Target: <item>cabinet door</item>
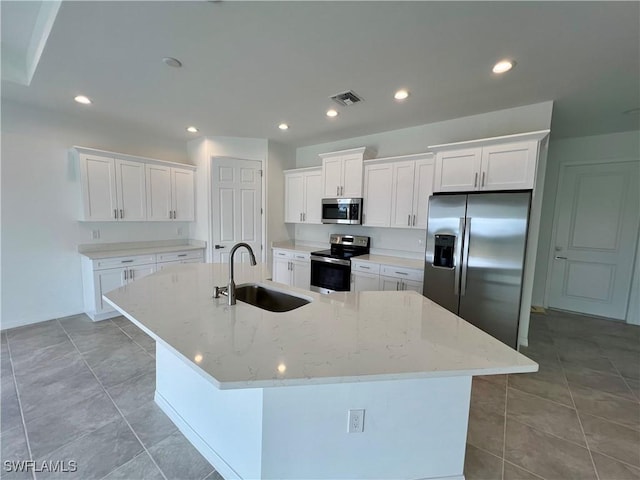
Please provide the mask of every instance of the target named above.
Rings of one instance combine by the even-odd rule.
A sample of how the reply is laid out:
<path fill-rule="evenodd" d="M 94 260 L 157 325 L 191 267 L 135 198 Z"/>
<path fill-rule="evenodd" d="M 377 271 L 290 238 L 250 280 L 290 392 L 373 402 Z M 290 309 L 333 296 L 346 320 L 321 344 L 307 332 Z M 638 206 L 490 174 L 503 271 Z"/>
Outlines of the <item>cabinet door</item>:
<path fill-rule="evenodd" d="M 132 267 L 128 267 L 128 282 L 138 280 L 155 272 L 156 270 L 156 266 L 152 264 L 153 265 L 144 265 Z"/>
<path fill-rule="evenodd" d="M 293 286 L 303 289 L 308 290 L 310 289 L 310 281 L 311 271 L 310 262 L 298 261 L 294 261 L 292 264 L 292 268 Z"/>
<path fill-rule="evenodd" d="M 400 290 L 400 279 L 391 277 L 380 276 L 380 290 L 385 291 L 396 291 Z"/>
<path fill-rule="evenodd" d="M 116 184 L 119 214 L 119 219 L 126 221 L 141 221 L 146 220 L 145 164 L 136 162 L 125 161 L 120 159 L 115 159 L 115 168 L 117 180 Z"/>
<path fill-rule="evenodd" d="M 413 224 L 413 198 L 414 176 L 414 168 L 415 162 L 411 161 L 409 162 L 395 163 L 393 166 L 393 189 L 391 207 L 391 226 L 395 227 L 410 228 Z"/>
<path fill-rule="evenodd" d="M 171 185 L 172 207 L 174 214 L 174 219 L 181 221 L 195 221 L 195 201 L 194 174 L 193 170 L 174 168 L 171 169 Z"/>
<path fill-rule="evenodd" d="M 480 186 L 480 190 L 503 190 L 532 189 L 534 185 L 537 155 L 537 142 L 531 141 L 483 147 L 482 152 L 482 162 Z"/>
<path fill-rule="evenodd" d="M 171 193 L 171 168 L 166 166 L 147 164 L 146 169 L 147 203 L 147 220 L 156 221 L 166 221 L 170 220 L 170 211 L 172 210 Z"/>
<path fill-rule="evenodd" d="M 477 190 L 479 187 L 479 176 L 481 164 L 481 148 L 473 148 L 471 149 L 437 152 L 436 159 L 434 190 L 436 192 L 460 192 Z"/>
<path fill-rule="evenodd" d="M 280 258 L 274 257 L 273 262 L 273 270 L 272 281 L 288 285 L 292 284 L 291 283 L 290 259 Z"/>
<path fill-rule="evenodd" d="M 353 274 L 353 278 L 352 291 L 360 292 L 363 291 L 380 291 L 380 278 L 378 275 L 357 273 L 358 274 Z"/>
<path fill-rule="evenodd" d="M 363 225 L 374 227 L 387 227 L 390 225 L 392 186 L 392 173 L 393 169 L 391 164 L 375 164 L 364 167 L 365 173 L 363 206 L 364 212 Z"/>
<path fill-rule="evenodd" d="M 342 159 L 340 156 L 335 158 L 329 158 L 323 159 L 323 181 L 324 185 L 323 190 L 323 198 L 336 198 L 340 196 L 339 189 L 342 184 Z"/>
<path fill-rule="evenodd" d="M 103 300 L 102 295 L 122 286 L 126 283 L 124 279 L 125 268 L 113 268 L 115 269 L 110 269 L 94 271 L 95 300 L 96 310 L 96 314 L 113 311 L 113 308 Z"/>
<path fill-rule="evenodd" d="M 291 173 L 289 174 L 285 174 L 285 222 L 290 223 L 301 223 L 304 204 L 304 177 L 302 173 Z"/>
<path fill-rule="evenodd" d="M 308 172 L 304 174 L 304 201 L 305 209 L 303 219 L 304 223 L 321 224 L 321 216 L 322 210 L 321 206 L 322 194 L 322 171 L 319 170 L 315 172 Z"/>
<path fill-rule="evenodd" d="M 112 158 L 88 155 L 80 155 L 80 161 L 81 177 L 83 192 L 84 214 L 84 220 L 97 221 L 117 221 L 117 200 L 115 166 L 114 159 Z"/>
<path fill-rule="evenodd" d="M 423 283 L 421 282 L 410 280 L 402 280 L 402 285 L 401 283 L 402 290 L 410 291 L 414 291 L 421 294 L 423 293 Z"/>
<path fill-rule="evenodd" d="M 413 196 L 413 210 L 415 217 L 414 228 L 427 229 L 428 209 L 429 198 L 433 193 L 435 162 L 432 158 L 427 160 L 419 160 L 415 162 Z"/>
<path fill-rule="evenodd" d="M 341 197 L 350 198 L 358 198 L 362 197 L 363 175 L 363 158 L 362 154 L 351 154 L 342 157 L 343 168 Z"/>

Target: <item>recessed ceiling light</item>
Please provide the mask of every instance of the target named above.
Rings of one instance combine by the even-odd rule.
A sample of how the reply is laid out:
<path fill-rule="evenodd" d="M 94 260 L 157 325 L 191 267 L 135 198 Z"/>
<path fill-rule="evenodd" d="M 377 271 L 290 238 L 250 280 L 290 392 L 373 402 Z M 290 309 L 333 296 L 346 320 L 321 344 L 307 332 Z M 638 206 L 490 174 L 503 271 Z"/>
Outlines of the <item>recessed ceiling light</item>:
<path fill-rule="evenodd" d="M 179 68 L 182 66 L 182 62 L 175 58 L 171 57 L 165 57 L 161 60 L 167 65 L 175 68 Z"/>
<path fill-rule="evenodd" d="M 186 131 L 190 133 L 197 133 L 199 129 L 194 126 L 190 126 L 186 128 Z"/>
<path fill-rule="evenodd" d="M 279 129 L 285 131 L 283 130 L 288 130 L 289 127 L 288 124 L 284 123 L 282 123 L 278 125 L 278 127 Z"/>
<path fill-rule="evenodd" d="M 403 100 L 409 97 L 409 93 L 406 89 L 402 89 L 395 92 L 394 97 L 397 100 Z"/>
<path fill-rule="evenodd" d="M 338 113 L 335 109 L 329 109 L 326 113 L 327 116 L 330 117 L 335 117 L 339 114 Z"/>
<path fill-rule="evenodd" d="M 492 69 L 493 73 L 500 74 L 505 73 L 511 70 L 516 64 L 516 62 L 512 60 L 508 60 L 506 59 L 498 62 L 494 65 Z"/>
<path fill-rule="evenodd" d="M 91 104 L 92 102 L 87 96 L 81 95 L 77 95 L 74 99 L 77 103 L 86 104 L 84 105 Z"/>

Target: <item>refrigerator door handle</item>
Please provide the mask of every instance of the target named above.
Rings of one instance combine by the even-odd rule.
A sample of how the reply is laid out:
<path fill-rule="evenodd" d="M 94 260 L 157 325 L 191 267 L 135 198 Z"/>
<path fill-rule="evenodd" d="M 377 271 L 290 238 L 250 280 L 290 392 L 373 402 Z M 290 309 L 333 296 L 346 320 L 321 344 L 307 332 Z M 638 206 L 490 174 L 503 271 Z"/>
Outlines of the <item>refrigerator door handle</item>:
<path fill-rule="evenodd" d="M 470 241 L 471 217 L 467 217 L 464 235 L 464 249 L 462 265 L 462 274 L 461 291 L 460 295 L 464 296 L 466 292 L 467 276 L 468 264 L 469 258 L 469 245 Z"/>
<path fill-rule="evenodd" d="M 461 249 L 462 239 L 464 235 L 465 229 L 465 217 L 459 217 L 459 236 L 456 240 L 455 250 L 454 257 L 455 264 L 454 277 L 454 293 L 456 296 L 460 294 L 460 289 L 461 261 Z"/>

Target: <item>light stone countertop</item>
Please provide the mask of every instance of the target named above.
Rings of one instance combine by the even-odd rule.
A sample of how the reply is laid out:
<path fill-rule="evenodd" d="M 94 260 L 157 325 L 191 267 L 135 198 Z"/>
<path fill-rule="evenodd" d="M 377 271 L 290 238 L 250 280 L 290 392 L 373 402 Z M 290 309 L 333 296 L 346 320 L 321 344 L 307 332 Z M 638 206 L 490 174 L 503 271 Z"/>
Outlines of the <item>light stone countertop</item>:
<path fill-rule="evenodd" d="M 193 241 L 187 243 L 172 241 L 160 242 L 131 242 L 119 244 L 115 243 L 100 245 L 101 244 L 89 245 L 80 245 L 78 248 L 79 253 L 93 260 L 138 255 L 145 255 L 161 253 L 168 253 L 180 251 L 201 250 L 206 248 L 205 242 Z"/>
<path fill-rule="evenodd" d="M 364 255 L 353 257 L 351 261 L 374 263 L 384 265 L 390 265 L 400 267 L 412 268 L 422 270 L 424 269 L 424 259 L 414 259 L 391 256 L 370 254 L 368 255 Z"/>
<path fill-rule="evenodd" d="M 295 251 L 304 252 L 309 253 L 310 252 L 328 249 L 330 244 L 322 245 L 316 245 L 314 246 L 306 244 L 300 244 L 295 242 L 289 241 L 283 241 L 281 242 L 272 242 L 272 249 L 279 249 Z"/>
<path fill-rule="evenodd" d="M 348 292 L 323 295 L 267 281 L 270 272 L 263 263 L 255 267 L 240 263 L 235 267 L 236 283 L 259 282 L 272 288 L 310 299 L 311 303 L 289 312 L 274 313 L 240 302 L 231 307 L 226 304 L 228 298 L 212 299 L 214 285 L 227 285 L 229 267 L 225 264 L 186 264 L 150 275 L 106 294 L 107 301 L 155 339 L 177 353 L 192 367 L 219 388 L 257 388 L 293 385 L 311 385 L 365 381 L 532 372 L 537 371 L 537 364 L 416 292 Z"/>

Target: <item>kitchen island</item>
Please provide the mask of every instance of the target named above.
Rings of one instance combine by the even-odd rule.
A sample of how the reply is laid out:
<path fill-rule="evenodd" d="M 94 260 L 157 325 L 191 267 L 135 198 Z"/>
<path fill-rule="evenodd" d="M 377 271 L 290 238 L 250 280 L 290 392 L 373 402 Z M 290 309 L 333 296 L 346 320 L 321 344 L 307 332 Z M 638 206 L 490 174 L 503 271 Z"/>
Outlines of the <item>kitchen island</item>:
<path fill-rule="evenodd" d="M 259 282 L 268 287 L 309 299 L 310 303 L 289 312 L 274 313 L 240 302 L 228 307 L 226 297 L 212 298 L 213 287 L 227 284 L 228 264 L 192 264 L 169 268 L 106 294 L 104 299 L 156 340 L 156 401 L 192 443 L 225 478 L 333 479 L 348 478 L 433 478 L 462 479 L 472 376 L 535 371 L 537 364 L 415 292 L 365 292 L 322 295 L 266 281 L 270 274 L 266 266 L 236 265 L 235 283 Z M 348 429 L 363 429 L 357 433 L 348 433 Z"/>

